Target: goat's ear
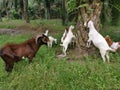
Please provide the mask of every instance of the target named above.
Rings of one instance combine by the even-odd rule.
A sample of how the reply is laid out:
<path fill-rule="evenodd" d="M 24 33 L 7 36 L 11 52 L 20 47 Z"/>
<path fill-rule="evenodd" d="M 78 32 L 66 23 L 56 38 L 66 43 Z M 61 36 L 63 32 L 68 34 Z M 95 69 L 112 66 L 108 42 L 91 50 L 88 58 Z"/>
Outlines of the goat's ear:
<path fill-rule="evenodd" d="M 68 28 L 66 28 L 65 29 L 68 33 Z"/>
<path fill-rule="evenodd" d="M 88 22 L 91 20 L 87 19 L 89 20 L 85 20 L 84 25 L 86 28 L 88 26 Z"/>
<path fill-rule="evenodd" d="M 41 35 L 44 37 L 46 37 L 46 35 L 44 34 Z"/>
<path fill-rule="evenodd" d="M 86 23 L 88 27 L 88 25 L 89 21 L 93 21 L 90 19 L 88 19 Z"/>

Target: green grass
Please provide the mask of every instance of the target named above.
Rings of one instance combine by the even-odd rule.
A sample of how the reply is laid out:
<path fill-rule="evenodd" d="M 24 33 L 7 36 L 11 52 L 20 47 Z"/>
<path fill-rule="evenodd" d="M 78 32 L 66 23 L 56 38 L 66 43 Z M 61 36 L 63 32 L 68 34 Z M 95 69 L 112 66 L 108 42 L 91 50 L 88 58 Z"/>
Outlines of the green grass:
<path fill-rule="evenodd" d="M 80 60 L 72 62 L 70 62 L 66 59 L 68 58 L 57 59 L 56 56 L 56 50 L 60 49 L 59 48 L 59 45 L 58 45 L 51 48 L 49 48 L 45 46 L 42 46 L 39 50 L 36 56 L 31 64 L 29 64 L 27 59 L 21 61 L 15 64 L 13 70 L 11 74 L 8 74 L 4 69 L 4 63 L 2 59 L 0 59 L 0 90 L 119 90 L 120 88 L 120 59 L 119 57 L 120 53 L 110 54 L 111 60 L 111 62 L 109 63 L 103 63 L 102 58 L 101 60 L 100 56 L 95 55 L 94 57 L 88 56 L 90 57 L 84 57 L 84 60 Z M 32 36 L 28 35 L 17 35 L 13 36 L 1 35 L 0 38 L 0 44 L 2 47 L 5 43 L 10 42 L 14 42 L 19 43 L 24 41 L 30 38 Z M 56 35 L 55 36 L 60 39 L 60 34 Z M 50 27 L 54 29 L 55 28 L 50 25 L 49 27 Z M 112 35 L 113 34 L 109 33 L 107 34 L 111 34 Z"/>
<path fill-rule="evenodd" d="M 57 59 L 55 53 L 57 48 L 56 47 L 52 48 L 49 48 L 45 46 L 42 46 L 39 50 L 36 56 L 31 64 L 28 64 L 28 60 L 26 59 L 15 64 L 13 71 L 10 75 L 4 70 L 4 64 L 3 60 L 0 60 L 0 90 L 88 90 L 86 89 L 93 90 L 100 89 L 104 90 L 115 89 L 120 89 L 120 73 L 119 75 L 120 67 L 119 69 L 120 63 L 119 54 L 111 54 L 111 56 L 112 60 L 110 64 L 106 63 L 103 63 L 102 59 L 101 61 L 101 58 L 96 59 L 89 56 L 89 57 L 84 58 L 84 64 L 79 61 L 75 62 L 70 62 L 65 58 L 61 59 Z M 1 45 L 8 42 L 14 42 L 18 43 L 22 42 L 27 39 L 31 37 L 29 36 L 24 36 L 20 35 L 16 36 L 9 36 L 3 35 L 0 37 L 1 41 L 0 40 Z M 3 37 L 6 40 L 2 40 Z"/>
<path fill-rule="evenodd" d="M 55 19 L 51 20 L 37 19 L 39 20 L 32 20 L 31 19 L 30 24 L 26 24 L 24 20 L 10 20 L 6 21 L 6 20 L 2 22 L 0 22 L 0 28 L 10 28 L 8 29 L 12 28 L 10 29 L 16 28 L 21 26 L 25 26 L 26 25 L 32 28 L 39 27 L 41 26 L 47 29 L 49 28 L 51 30 L 63 30 L 64 28 L 61 23 L 61 20 L 57 19 L 53 20 Z"/>
<path fill-rule="evenodd" d="M 25 24 L 26 23 L 22 20 L 10 20 L 6 21 L 0 22 L 0 28 L 12 28 L 10 29 L 15 28 L 17 27 Z"/>

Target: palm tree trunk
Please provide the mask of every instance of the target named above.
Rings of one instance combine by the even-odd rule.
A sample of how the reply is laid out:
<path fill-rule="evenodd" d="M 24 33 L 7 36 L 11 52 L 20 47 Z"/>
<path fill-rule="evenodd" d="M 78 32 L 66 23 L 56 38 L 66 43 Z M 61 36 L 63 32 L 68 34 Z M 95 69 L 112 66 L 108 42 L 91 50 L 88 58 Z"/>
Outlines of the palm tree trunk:
<path fill-rule="evenodd" d="M 2 21 L 1 10 L 0 11 L 0 21 Z"/>
<path fill-rule="evenodd" d="M 62 0 L 62 5 L 61 12 L 62 24 L 65 25 L 66 25 L 66 9 L 65 4 L 65 0 Z"/>
<path fill-rule="evenodd" d="M 100 28 L 99 25 L 100 27 L 100 17 L 102 6 L 102 2 L 99 0 L 89 0 L 89 2 L 87 2 L 88 4 L 87 3 L 85 7 L 81 7 L 79 10 L 79 14 L 78 17 L 80 16 L 81 17 L 79 21 L 79 18 L 78 19 L 77 25 L 78 33 L 78 38 L 77 43 L 78 41 L 78 46 L 80 50 L 82 53 L 85 52 L 87 52 L 84 54 L 88 54 L 92 52 L 91 51 L 92 49 L 94 52 L 94 48 L 91 48 L 91 50 L 88 50 L 88 48 L 86 48 L 86 44 L 88 39 L 88 33 L 83 26 L 84 26 L 84 22 L 88 21 L 90 18 L 94 23 L 95 27 L 99 32 Z M 80 4 L 83 4 L 81 1 Z"/>
<path fill-rule="evenodd" d="M 24 6 L 24 18 L 27 24 L 28 23 L 30 22 L 28 12 L 28 0 L 23 0 Z"/>
<path fill-rule="evenodd" d="M 18 11 L 18 0 L 14 0 L 14 3 L 15 11 Z"/>
<path fill-rule="evenodd" d="M 22 19 L 24 20 L 24 7 L 23 0 L 19 0 L 20 6 L 20 14 Z"/>
<path fill-rule="evenodd" d="M 45 17 L 46 19 L 50 19 L 50 7 L 51 9 L 50 5 L 50 1 L 48 0 L 44 0 L 45 12 Z"/>
<path fill-rule="evenodd" d="M 10 13 L 8 8 L 6 11 L 7 16 L 6 14 L 8 20 L 10 20 Z"/>
<path fill-rule="evenodd" d="M 6 10 L 8 21 L 10 18 L 10 9 L 12 8 L 13 4 L 13 0 L 8 0 L 7 2 L 7 6 Z"/>

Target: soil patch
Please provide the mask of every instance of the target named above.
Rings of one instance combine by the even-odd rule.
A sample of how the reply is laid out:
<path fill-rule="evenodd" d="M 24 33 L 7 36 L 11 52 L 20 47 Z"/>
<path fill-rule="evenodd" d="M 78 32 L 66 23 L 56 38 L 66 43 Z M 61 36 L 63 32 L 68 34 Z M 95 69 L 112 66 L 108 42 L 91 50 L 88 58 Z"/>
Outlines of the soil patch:
<path fill-rule="evenodd" d="M 44 33 L 47 29 L 39 26 L 35 27 L 33 27 L 28 24 L 26 25 L 20 26 L 14 29 L 0 29 L 0 34 L 12 35 L 23 34 L 30 34 L 35 35 L 40 33 Z M 58 31 L 54 30 L 49 30 L 50 35 L 53 35 L 58 33 Z"/>

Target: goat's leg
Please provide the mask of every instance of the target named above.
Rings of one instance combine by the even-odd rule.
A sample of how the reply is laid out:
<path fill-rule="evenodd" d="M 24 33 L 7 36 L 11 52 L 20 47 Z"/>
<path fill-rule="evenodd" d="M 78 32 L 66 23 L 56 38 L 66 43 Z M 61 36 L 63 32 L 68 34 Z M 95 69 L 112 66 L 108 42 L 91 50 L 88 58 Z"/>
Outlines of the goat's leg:
<path fill-rule="evenodd" d="M 7 62 L 5 65 L 5 69 L 8 73 L 9 71 L 9 64 Z"/>
<path fill-rule="evenodd" d="M 109 63 L 109 52 L 106 52 L 106 57 Z"/>
<path fill-rule="evenodd" d="M 33 58 L 35 55 L 32 54 L 28 56 L 29 62 L 30 64 L 32 62 Z"/>
<path fill-rule="evenodd" d="M 14 62 L 12 62 L 9 67 L 9 71 L 11 72 L 13 68 L 14 64 Z"/>
<path fill-rule="evenodd" d="M 50 47 L 52 47 L 52 41 L 50 44 Z"/>
<path fill-rule="evenodd" d="M 6 55 L 2 56 L 3 61 L 4 59 L 5 65 L 5 69 L 7 72 L 11 72 L 13 68 L 15 60 L 15 59 Z"/>
<path fill-rule="evenodd" d="M 14 62 L 9 62 L 11 63 L 6 63 L 6 65 L 5 69 L 7 72 L 11 72 L 13 68 L 14 64 Z"/>
<path fill-rule="evenodd" d="M 104 50 L 100 50 L 100 53 L 102 58 L 104 62 L 106 61 L 105 54 L 106 56 L 106 51 Z"/>
<path fill-rule="evenodd" d="M 29 65 L 32 61 L 33 57 L 30 57 L 29 60 Z"/>
<path fill-rule="evenodd" d="M 91 40 L 90 42 L 87 42 L 87 47 L 89 48 L 91 44 Z"/>
<path fill-rule="evenodd" d="M 64 48 L 64 54 L 66 57 L 66 53 L 68 46 L 68 44 L 66 44 Z"/>
<path fill-rule="evenodd" d="M 66 55 L 65 48 L 63 45 L 63 54 Z"/>
<path fill-rule="evenodd" d="M 91 39 L 89 38 L 87 42 L 87 47 L 89 48 L 91 44 Z"/>
<path fill-rule="evenodd" d="M 74 49 L 75 45 L 76 38 L 74 34 L 71 41 L 71 45 Z"/>

